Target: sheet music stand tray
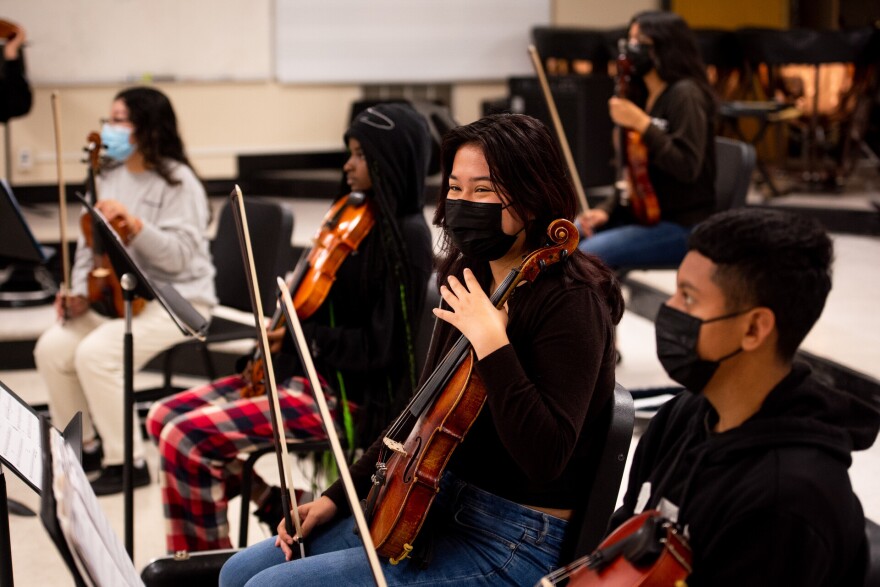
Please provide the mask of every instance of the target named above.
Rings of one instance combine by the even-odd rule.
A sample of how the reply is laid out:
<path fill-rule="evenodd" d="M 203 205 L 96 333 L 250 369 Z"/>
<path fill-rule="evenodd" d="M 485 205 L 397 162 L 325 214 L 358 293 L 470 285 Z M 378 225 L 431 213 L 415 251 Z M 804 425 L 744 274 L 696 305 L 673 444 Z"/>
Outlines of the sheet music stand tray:
<path fill-rule="evenodd" d="M 4 384 L 0 381 L 0 403 L 4 425 L 0 431 L 0 587 L 13 587 L 13 577 L 10 530 L 9 532 L 6 480 L 3 470 L 4 466 L 15 473 L 21 480 L 40 496 L 45 486 L 42 467 L 43 444 L 40 417 L 32 407 L 25 402 Z M 75 457 L 81 462 L 82 427 L 82 413 L 77 413 L 61 435 L 70 445 Z"/>
<path fill-rule="evenodd" d="M 133 413 L 134 406 L 133 374 L 133 344 L 131 328 L 132 315 L 131 304 L 135 296 L 148 300 L 157 300 L 184 334 L 203 340 L 209 324 L 208 320 L 198 313 L 186 299 L 170 284 L 150 280 L 132 259 L 119 237 L 101 213 L 80 193 L 75 194 L 93 218 L 93 225 L 98 230 L 107 254 L 116 273 L 120 278 L 125 300 L 125 314 L 126 326 L 124 338 L 124 430 L 125 435 L 123 477 L 123 485 L 125 520 L 125 544 L 129 556 L 133 557 Z"/>

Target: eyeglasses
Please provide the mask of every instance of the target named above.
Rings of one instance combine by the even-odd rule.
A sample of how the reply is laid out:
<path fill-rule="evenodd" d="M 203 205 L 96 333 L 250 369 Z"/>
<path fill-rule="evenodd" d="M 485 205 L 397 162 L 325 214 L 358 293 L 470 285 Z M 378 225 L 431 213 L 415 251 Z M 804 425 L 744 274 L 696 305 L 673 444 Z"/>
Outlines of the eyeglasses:
<path fill-rule="evenodd" d="M 106 118 L 99 119 L 101 124 L 119 125 L 122 124 L 131 124 L 131 121 L 128 119 Z"/>

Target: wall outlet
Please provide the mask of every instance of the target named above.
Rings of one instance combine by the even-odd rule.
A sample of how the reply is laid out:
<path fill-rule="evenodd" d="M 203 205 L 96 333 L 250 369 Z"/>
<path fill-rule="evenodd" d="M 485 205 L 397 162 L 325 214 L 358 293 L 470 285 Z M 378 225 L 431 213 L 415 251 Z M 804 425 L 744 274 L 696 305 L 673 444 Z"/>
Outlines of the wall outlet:
<path fill-rule="evenodd" d="M 18 151 L 18 168 L 23 171 L 30 170 L 34 164 L 32 151 L 28 148 L 20 148 Z"/>

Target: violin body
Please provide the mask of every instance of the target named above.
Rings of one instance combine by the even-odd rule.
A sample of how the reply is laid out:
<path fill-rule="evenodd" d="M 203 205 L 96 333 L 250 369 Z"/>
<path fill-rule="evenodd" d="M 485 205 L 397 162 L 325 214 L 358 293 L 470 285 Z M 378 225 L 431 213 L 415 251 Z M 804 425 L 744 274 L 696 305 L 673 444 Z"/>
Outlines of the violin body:
<path fill-rule="evenodd" d="M 657 510 L 648 510 L 629 519 L 604 540 L 595 552 L 541 579 L 538 586 L 549 587 L 568 577 L 568 587 L 686 587 L 686 580 L 692 569 L 692 552 L 686 539 L 673 524 L 663 519 Z"/>
<path fill-rule="evenodd" d="M 307 319 L 324 303 L 336 278 L 336 272 L 350 253 L 356 250 L 375 224 L 375 216 L 371 205 L 364 198 L 352 194 L 337 200 L 325 215 L 305 263 L 295 274 L 291 291 L 295 291 L 293 302 L 299 319 Z M 243 398 L 257 397 L 265 394 L 265 360 L 257 351 L 242 374 L 245 383 L 240 392 Z M 284 318 L 280 308 L 275 312 L 269 327 L 270 332 L 284 325 Z"/>
<path fill-rule="evenodd" d="M 387 463 L 387 476 L 390 482 L 381 487 L 376 504 L 376 513 L 370 524 L 371 536 L 379 555 L 389 557 L 394 564 L 407 556 L 424 521 L 424 517 L 438 492 L 442 474 L 454 450 L 462 441 L 479 414 L 486 400 L 486 392 L 481 380 L 473 373 L 474 359 L 472 351 L 453 375 L 444 392 L 418 422 L 403 445 L 404 454 L 395 451 Z"/>
<path fill-rule="evenodd" d="M 618 169 L 626 174 L 627 197 L 633 216 L 638 223 L 647 226 L 653 225 L 660 221 L 661 213 L 658 199 L 650 180 L 648 172 L 648 151 L 639 132 L 620 127 L 618 139 Z M 616 96 L 626 98 L 631 77 L 632 65 L 622 46 L 617 59 Z"/>
<path fill-rule="evenodd" d="M 81 218 L 81 228 L 86 244 L 94 254 L 92 268 L 87 277 L 88 299 L 91 307 L 100 314 L 112 318 L 124 317 L 124 293 L 117 275 L 99 237 L 96 233 L 93 225 L 94 221 L 90 214 L 84 214 Z M 89 159 L 88 188 L 97 203 L 97 190 L 95 178 L 100 166 L 100 157 L 101 139 L 99 133 L 93 132 L 88 135 L 88 144 L 86 149 Z M 124 226 L 121 220 L 115 219 L 109 223 L 125 246 L 132 240 L 128 228 Z M 135 298 L 132 303 L 132 313 L 137 316 L 143 309 L 146 303 L 143 298 Z"/>

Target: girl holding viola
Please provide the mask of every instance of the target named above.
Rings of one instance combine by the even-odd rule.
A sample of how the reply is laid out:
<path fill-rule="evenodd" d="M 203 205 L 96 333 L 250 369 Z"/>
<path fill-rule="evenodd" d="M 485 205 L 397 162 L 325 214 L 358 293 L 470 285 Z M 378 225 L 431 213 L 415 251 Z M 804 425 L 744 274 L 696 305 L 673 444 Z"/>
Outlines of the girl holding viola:
<path fill-rule="evenodd" d="M 630 206 L 623 205 L 620 191 L 606 202 L 583 213 L 578 220 L 584 238 L 579 245 L 582 251 L 596 255 L 612 267 L 677 265 L 685 255 L 687 239 L 692 227 L 715 212 L 715 155 L 714 144 L 716 99 L 709 83 L 693 32 L 681 17 L 671 12 L 647 11 L 636 15 L 630 23 L 625 54 L 631 68 L 631 93 L 627 96 L 614 96 L 609 101 L 610 116 L 616 125 L 639 135 L 647 153 L 647 177 L 659 207 L 659 222 L 649 225 L 637 223 Z"/>
<path fill-rule="evenodd" d="M 524 115 L 496 115 L 450 131 L 443 142 L 443 187 L 434 222 L 444 230 L 438 280 L 445 307 L 433 310 L 439 319 L 425 373 L 432 372 L 456 339 L 464 334 L 476 355 L 475 372 L 487 390 L 487 401 L 461 445 L 454 451 L 411 557 L 393 566 L 386 559 L 382 564 L 388 584 L 463 585 L 532 584 L 558 562 L 568 521 L 595 479 L 586 458 L 595 437 L 594 423 L 614 390 L 614 329 L 624 309 L 620 289 L 612 273 L 598 261 L 579 252 L 545 269 L 533 282 L 517 286 L 502 309 L 496 309 L 488 296 L 528 254 L 544 245 L 548 226 L 555 219 L 575 217 L 577 200 L 554 141 L 541 122 Z M 299 506 L 307 558 L 295 561 L 294 539 L 279 526 L 279 535 L 234 555 L 221 570 L 221 586 L 372 584 L 372 575 L 358 536 L 352 533 L 352 523 L 341 483 L 335 483 L 316 501 Z M 360 498 L 366 498 L 385 432 L 350 469 Z"/>
<path fill-rule="evenodd" d="M 357 115 L 344 137 L 351 155 L 342 168 L 348 191 L 363 194 L 376 222 L 356 249 L 343 260 L 325 300 L 309 318 L 301 321 L 319 372 L 325 380 L 340 422 L 344 405 L 351 408 L 355 430 L 339 432 L 359 447 L 370 441 L 411 395 L 417 376 L 412 344 L 431 270 L 431 235 L 423 214 L 426 175 L 430 158 L 431 140 L 426 121 L 406 104 L 379 104 Z M 268 396 L 241 397 L 250 384 L 246 375 L 233 375 L 155 403 L 147 417 L 147 431 L 158 444 L 168 551 L 231 548 L 227 518 L 227 501 L 239 491 L 241 462 L 236 456 L 273 444 Z M 326 438 L 317 407 L 289 337 L 280 328 L 273 336 L 273 362 L 287 438 L 318 440 Z M 252 497 L 259 506 L 258 517 L 263 520 L 272 511 L 271 528 L 280 516 L 280 491 L 256 482 Z"/>
<path fill-rule="evenodd" d="M 215 303 L 214 274 L 206 233 L 210 212 L 205 190 L 188 161 L 178 130 L 176 116 L 168 97 L 154 88 L 134 87 L 119 92 L 112 102 L 109 120 L 102 126 L 101 137 L 106 161 L 96 179 L 97 207 L 109 221 L 129 233 L 128 252 L 149 278 L 172 284 L 202 315 L 208 315 Z M 51 417 L 61 427 L 79 411 L 83 413 L 83 466 L 88 471 L 101 470 L 92 485 L 98 496 L 122 491 L 124 362 L 123 353 L 124 319 L 102 307 L 90 305 L 88 286 L 95 256 L 82 234 L 78 241 L 71 274 L 71 294 L 55 299 L 59 321 L 40 337 L 34 351 L 35 364 L 47 387 Z M 134 369 L 141 369 L 153 356 L 183 340 L 185 336 L 157 300 L 150 302 L 132 319 Z M 146 485 L 150 479 L 139 434 L 134 435 L 134 487 Z"/>

